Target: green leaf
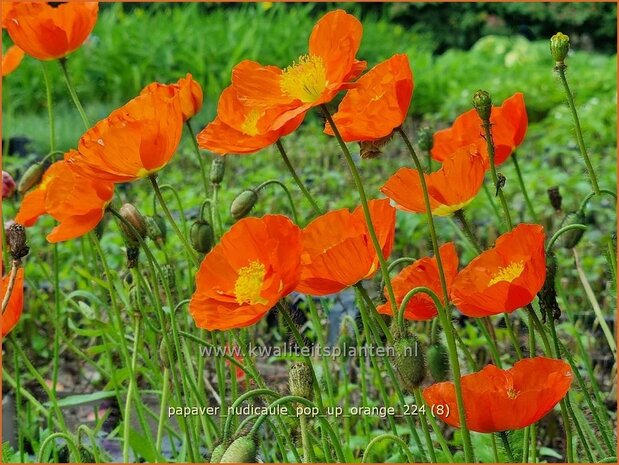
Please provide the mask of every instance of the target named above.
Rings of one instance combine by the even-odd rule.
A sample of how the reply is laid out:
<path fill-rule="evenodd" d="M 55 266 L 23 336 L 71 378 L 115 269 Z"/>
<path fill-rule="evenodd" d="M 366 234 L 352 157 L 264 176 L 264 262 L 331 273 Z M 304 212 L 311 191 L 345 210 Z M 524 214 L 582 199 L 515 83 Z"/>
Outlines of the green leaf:
<path fill-rule="evenodd" d="M 70 407 L 77 406 L 94 402 L 113 397 L 115 396 L 115 391 L 100 391 L 94 393 L 69 396 L 65 398 L 58 401 L 58 407 Z M 49 401 L 44 406 L 50 406 Z"/>
<path fill-rule="evenodd" d="M 130 429 L 129 436 L 129 443 L 132 449 L 149 463 L 167 463 L 167 461 L 164 457 L 148 444 L 146 438 L 133 429 Z"/>

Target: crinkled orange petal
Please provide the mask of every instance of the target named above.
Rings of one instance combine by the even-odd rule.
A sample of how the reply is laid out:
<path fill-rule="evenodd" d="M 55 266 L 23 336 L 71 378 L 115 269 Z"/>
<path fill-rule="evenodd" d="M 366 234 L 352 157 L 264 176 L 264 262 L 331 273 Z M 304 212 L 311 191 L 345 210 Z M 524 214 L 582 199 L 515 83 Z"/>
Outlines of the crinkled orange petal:
<path fill-rule="evenodd" d="M 413 90 L 413 78 L 407 56 L 400 53 L 374 67 L 357 81 L 355 87 L 347 92 L 333 117 L 334 122 L 343 139 L 348 142 L 377 140 L 390 135 L 395 128 L 401 126 L 406 117 L 412 96 Z M 324 133 L 334 135 L 330 125 L 326 123 Z"/>
<path fill-rule="evenodd" d="M 457 276 L 451 289 L 451 297 L 454 304 L 463 314 L 472 317 L 484 317 L 514 311 L 532 302 L 542 287 L 546 276 L 546 264 L 544 244 L 545 236 L 542 226 L 530 224 L 520 224 L 511 231 L 499 237 L 494 247 L 484 252 L 471 261 Z M 496 280 L 498 276 L 511 268 L 518 271 L 507 280 Z"/>
<path fill-rule="evenodd" d="M 44 189 L 36 188 L 25 194 L 20 206 L 19 210 L 15 218 L 16 222 L 26 227 L 34 225 L 40 216 L 46 213 L 45 208 L 45 198 L 46 194 Z"/>
<path fill-rule="evenodd" d="M 3 21 L 13 42 L 30 55 L 40 60 L 50 60 L 64 57 L 81 46 L 93 29 L 97 21 L 98 9 L 98 2 L 67 2 L 56 7 L 40 2 L 13 2 Z"/>
<path fill-rule="evenodd" d="M 16 272 L 16 276 L 11 295 L 10 294 L 8 305 L 2 315 L 2 336 L 3 338 L 15 327 L 19 320 L 23 311 L 24 269 L 20 267 Z M 8 289 L 10 275 L 2 277 L 2 299 L 3 301 Z"/>
<path fill-rule="evenodd" d="M 12 72 L 18 67 L 21 62 L 23 58 L 24 54 L 23 50 L 13 44 L 6 52 L 2 54 L 2 77 L 6 76 Z"/>
<path fill-rule="evenodd" d="M 46 237 L 49 242 L 54 243 L 68 240 L 80 237 L 94 229 L 102 219 L 104 214 L 104 210 L 99 208 L 82 215 L 72 215 L 61 218 L 60 222 Z"/>

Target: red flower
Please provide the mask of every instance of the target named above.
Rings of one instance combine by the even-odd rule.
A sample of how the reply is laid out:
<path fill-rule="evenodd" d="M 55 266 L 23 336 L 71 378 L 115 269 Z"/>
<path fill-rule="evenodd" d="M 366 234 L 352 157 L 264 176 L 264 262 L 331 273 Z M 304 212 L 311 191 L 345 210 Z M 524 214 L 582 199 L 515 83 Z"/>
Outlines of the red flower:
<path fill-rule="evenodd" d="M 392 283 L 397 305 L 401 305 L 407 293 L 417 287 L 428 287 L 438 296 L 442 304 L 446 304 L 443 294 L 438 271 L 436 257 L 423 257 L 403 269 L 397 276 L 392 279 Z M 404 314 L 405 318 L 412 320 L 428 320 L 433 318 L 439 313 L 431 297 L 424 293 L 418 293 L 408 301 Z M 448 290 L 449 290 L 458 270 L 458 257 L 453 243 L 447 243 L 440 247 L 439 251 Z M 377 311 L 382 314 L 394 315 L 389 302 L 377 307 Z M 388 298 L 386 287 L 383 294 Z"/>
<path fill-rule="evenodd" d="M 523 141 L 528 125 L 528 121 L 523 94 L 518 92 L 504 101 L 501 106 L 493 106 L 490 119 L 492 136 L 495 148 L 495 162 L 497 166 L 504 162 L 509 156 Z M 488 163 L 487 144 L 482 134 L 482 122 L 475 109 L 472 109 L 458 117 L 450 128 L 439 131 L 434 135 L 434 142 L 432 150 L 432 158 L 442 162 L 458 149 L 469 144 L 476 144 Z"/>
<path fill-rule="evenodd" d="M 484 252 L 469 263 L 456 277 L 451 290 L 451 299 L 455 306 L 464 314 L 473 317 L 483 317 L 516 310 L 531 303 L 542 287 L 546 276 L 546 263 L 544 245 L 545 235 L 542 226 L 530 224 L 521 224 L 509 232 L 504 234 L 497 239 L 495 247 Z"/>
<path fill-rule="evenodd" d="M 483 433 L 499 432 L 520 429 L 535 423 L 545 416 L 568 392 L 573 376 L 569 365 L 563 361 L 541 357 L 519 360 L 510 370 L 501 370 L 492 365 L 487 366 L 479 372 L 463 376 L 461 381 L 467 426 L 470 430 Z M 433 412 L 449 425 L 460 428 L 454 384 L 450 382 L 442 382 L 426 388 L 423 392 L 424 399 Z"/>
<path fill-rule="evenodd" d="M 407 56 L 400 53 L 377 65 L 356 81 L 355 87 L 347 92 L 333 117 L 334 123 L 345 141 L 370 141 L 380 139 L 390 135 L 394 129 L 402 125 L 406 117 L 412 96 L 414 84 L 412 74 Z M 325 133 L 333 135 L 331 127 L 326 122 Z"/>
<path fill-rule="evenodd" d="M 303 250 L 302 259 L 303 267 L 300 284 L 295 288 L 298 292 L 320 296 L 338 292 L 362 280 L 373 276 L 379 266 L 378 256 L 373 246 L 361 207 L 357 207 L 353 213 L 346 209 L 328 212 L 312 221 L 303 231 Z M 388 199 L 369 201 L 370 213 L 384 257 L 389 256 L 393 245 L 395 222 L 395 209 L 390 206 Z"/>

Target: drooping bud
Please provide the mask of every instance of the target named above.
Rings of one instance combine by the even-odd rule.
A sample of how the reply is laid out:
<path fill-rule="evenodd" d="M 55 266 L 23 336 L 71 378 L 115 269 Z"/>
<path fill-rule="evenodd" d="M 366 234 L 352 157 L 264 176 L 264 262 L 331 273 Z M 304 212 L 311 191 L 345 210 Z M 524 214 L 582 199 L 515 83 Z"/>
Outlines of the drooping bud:
<path fill-rule="evenodd" d="M 547 190 L 548 195 L 550 203 L 553 208 L 556 212 L 560 212 L 562 205 L 562 197 L 559 190 L 559 186 L 553 186 Z"/>
<path fill-rule="evenodd" d="M 16 189 L 16 185 L 14 180 L 12 176 L 7 172 L 3 170 L 2 173 L 2 199 L 8 198 L 12 197 Z"/>
<path fill-rule="evenodd" d="M 150 239 L 154 241 L 157 247 L 161 248 L 165 241 L 166 236 L 165 225 L 165 221 L 163 221 L 164 229 L 162 230 L 160 222 L 158 221 L 156 217 L 163 219 L 158 215 L 153 216 L 148 216 L 144 217 L 147 235 Z"/>
<path fill-rule="evenodd" d="M 256 191 L 250 189 L 242 192 L 234 199 L 231 205 L 230 210 L 231 215 L 236 221 L 248 215 L 251 210 L 254 206 L 258 199 L 258 195 Z"/>
<path fill-rule="evenodd" d="M 572 249 L 578 245 L 584 234 L 585 230 L 581 229 L 573 229 L 564 233 L 560 238 L 561 245 L 567 249 Z M 562 227 L 574 224 L 584 224 L 586 220 L 585 214 L 581 209 L 576 212 L 572 212 L 567 214 L 561 224 Z"/>
<path fill-rule="evenodd" d="M 551 54 L 557 65 L 558 64 L 563 64 L 566 57 L 569 51 L 570 47 L 570 40 L 568 35 L 559 32 L 551 37 L 550 42 L 550 48 Z"/>
<path fill-rule="evenodd" d="M 219 184 L 222 182 L 225 172 L 225 157 L 220 156 L 216 156 L 213 160 L 211 165 L 210 174 L 210 179 L 211 183 L 215 184 Z"/>
<path fill-rule="evenodd" d="M 228 446 L 219 463 L 256 463 L 257 453 L 257 446 L 255 438 L 248 435 L 246 436 L 242 436 L 236 439 Z"/>
<path fill-rule="evenodd" d="M 139 239 L 136 233 L 142 238 L 147 237 L 147 230 L 144 218 L 134 205 L 127 203 L 120 208 L 119 213 L 124 220 L 133 227 L 129 227 L 124 221 L 118 221 L 125 240 L 128 246 L 139 247 Z"/>
<path fill-rule="evenodd" d="M 192 247 L 198 252 L 203 253 L 208 253 L 212 248 L 214 244 L 214 232 L 212 227 L 208 221 L 201 219 L 199 219 L 193 223 L 190 229 L 190 239 Z"/>
<path fill-rule="evenodd" d="M 210 463 L 220 463 L 221 460 L 224 454 L 230 443 L 228 441 L 224 441 L 218 445 L 214 448 L 212 454 L 211 453 Z"/>
<path fill-rule="evenodd" d="M 313 389 L 313 380 L 311 368 L 310 366 L 303 362 L 297 362 L 292 365 L 289 372 L 289 388 L 292 395 L 304 398 L 310 400 L 312 399 Z"/>
<path fill-rule="evenodd" d="M 361 158 L 366 159 L 371 159 L 379 157 L 383 153 L 382 150 L 392 139 L 392 134 L 391 134 L 383 138 L 371 141 L 362 141 L 359 143 L 360 147 L 360 154 Z"/>
<path fill-rule="evenodd" d="M 6 241 L 13 260 L 19 261 L 29 253 L 29 248 L 27 245 L 27 240 L 25 227 L 23 225 L 16 223 L 12 223 L 6 231 Z"/>
<path fill-rule="evenodd" d="M 39 183 L 45 171 L 45 167 L 43 163 L 34 163 L 33 165 L 29 166 L 21 177 L 18 184 L 17 188 L 19 193 L 23 195 L 29 190 L 33 187 Z"/>
<path fill-rule="evenodd" d="M 545 323 L 547 318 L 559 319 L 561 315 L 561 310 L 558 304 L 557 299 L 555 283 L 557 268 L 557 263 L 555 255 L 553 251 L 551 251 L 547 254 L 546 261 L 546 276 L 544 284 L 538 294 L 540 307 L 544 321 Z"/>
<path fill-rule="evenodd" d="M 432 150 L 433 146 L 433 133 L 429 127 L 423 127 L 418 130 L 417 136 L 418 144 L 421 150 L 428 152 Z"/>
<path fill-rule="evenodd" d="M 447 379 L 450 369 L 448 354 L 445 346 L 441 342 L 437 342 L 429 346 L 426 356 L 429 372 L 435 382 L 441 382 Z"/>
<path fill-rule="evenodd" d="M 392 361 L 401 384 L 410 392 L 419 387 L 425 378 L 426 370 L 424 355 L 422 348 L 415 336 L 403 336 L 393 341 L 393 350 Z"/>
<path fill-rule="evenodd" d="M 492 101 L 489 93 L 483 90 L 478 90 L 473 97 L 473 105 L 476 110 L 482 121 L 489 121 L 491 113 L 492 107 Z"/>

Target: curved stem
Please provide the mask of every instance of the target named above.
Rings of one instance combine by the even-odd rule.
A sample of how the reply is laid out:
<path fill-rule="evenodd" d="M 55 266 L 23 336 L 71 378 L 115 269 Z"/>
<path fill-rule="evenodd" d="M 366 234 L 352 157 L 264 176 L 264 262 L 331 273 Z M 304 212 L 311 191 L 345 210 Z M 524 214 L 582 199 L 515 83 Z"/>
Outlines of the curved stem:
<path fill-rule="evenodd" d="M 290 192 L 286 185 L 282 182 L 276 179 L 272 179 L 264 182 L 259 185 L 255 190 L 258 191 L 270 185 L 275 184 L 280 186 L 284 191 L 287 197 L 290 206 L 294 221 L 297 224 L 299 224 L 299 220 L 294 202 Z"/>
<path fill-rule="evenodd" d="M 587 205 L 591 198 L 595 196 L 597 194 L 594 192 L 590 192 L 583 200 L 580 205 L 579 210 L 584 212 L 584 211 L 587 206 Z M 617 197 L 616 193 L 608 189 L 602 188 L 604 189 L 600 189 L 600 195 L 605 194 L 609 195 L 615 199 L 616 202 L 617 198 Z"/>
<path fill-rule="evenodd" d="M 402 257 L 397 259 L 390 263 L 388 267 L 388 271 L 390 272 L 397 266 L 402 263 L 405 263 L 409 264 L 414 263 L 416 259 L 409 257 Z"/>
<path fill-rule="evenodd" d="M 189 133 L 193 148 L 199 163 L 202 181 L 203 181 L 204 192 L 205 196 L 208 196 L 209 189 L 209 185 L 206 174 L 206 167 L 197 142 L 196 137 L 189 120 L 184 123 Z"/>
<path fill-rule="evenodd" d="M 261 389 L 256 389 L 246 392 L 235 400 L 230 407 L 230 409 L 233 413 L 243 402 L 253 397 L 260 396 L 268 396 L 273 397 L 277 399 L 283 396 L 278 393 L 268 388 L 263 388 Z M 233 415 L 227 415 L 222 434 L 224 441 L 230 437 L 230 433 L 232 422 Z"/>
<path fill-rule="evenodd" d="M 406 294 L 401 303 L 398 309 L 397 314 L 397 323 L 400 330 L 404 331 L 404 316 L 406 308 L 410 300 L 416 295 L 420 293 L 424 293 L 429 296 L 433 300 L 436 307 L 440 311 L 444 312 L 444 309 L 442 303 L 436 294 L 433 290 L 427 287 L 423 286 L 419 286 L 411 290 Z"/>
<path fill-rule="evenodd" d="M 66 64 L 66 58 L 61 58 L 59 60 L 65 81 L 70 94 L 75 106 L 79 113 L 84 125 L 86 130 L 90 129 L 90 124 L 88 119 L 82 106 L 78 96 L 72 83 L 69 76 Z"/>
<path fill-rule="evenodd" d="M 399 437 L 392 434 L 385 433 L 377 436 L 369 442 L 363 454 L 362 458 L 361 463 L 367 463 L 367 460 L 369 457 L 370 452 L 375 445 L 382 441 L 387 440 L 393 441 L 399 445 L 406 456 L 408 463 L 415 463 L 414 457 L 412 455 L 406 443 Z"/>
<path fill-rule="evenodd" d="M 306 198 L 311 205 L 313 209 L 316 214 L 321 214 L 323 211 L 318 205 L 299 177 L 294 168 L 288 157 L 286 152 L 282 144 L 281 140 L 277 140 L 276 145 L 281 155 L 284 162 L 295 182 Z"/>
<path fill-rule="evenodd" d="M 454 336 L 454 331 L 448 308 L 443 311 L 439 310 L 439 318 L 443 327 L 448 347 L 448 351 L 453 373 L 457 407 L 462 432 L 465 460 L 472 463 L 475 459 L 469 431 L 467 425 L 462 392 L 460 368 L 456 344 Z M 421 164 L 410 141 L 403 130 L 399 127 L 398 131 L 402 137 L 410 153 L 420 178 L 427 218 L 431 236 L 434 253 L 436 260 L 442 290 L 445 301 L 449 302 L 449 294 L 447 287 L 442 261 L 440 256 L 438 242 L 424 174 Z"/>
<path fill-rule="evenodd" d="M 589 158 L 583 137 L 579 119 L 572 93 L 569 86 L 566 76 L 566 64 L 557 64 L 555 70 L 559 76 L 564 89 L 568 105 L 570 109 L 574 123 L 577 142 L 582 157 L 583 157 L 594 192 L 598 195 L 601 193 L 593 166 Z"/>
<path fill-rule="evenodd" d="M 163 197 L 160 189 L 155 175 L 151 175 L 149 178 L 153 187 L 154 191 L 161 206 L 162 207 L 167 218 L 175 232 L 183 244 L 186 250 L 188 256 L 191 260 L 194 266 L 198 267 L 198 262 L 195 255 L 194 251 L 185 236 L 180 230 L 178 226 L 174 220 L 170 211 Z"/>
<path fill-rule="evenodd" d="M 45 438 L 45 439 L 41 444 L 37 458 L 37 463 L 44 463 L 43 461 L 44 453 L 47 447 L 47 445 L 59 438 L 63 439 L 66 443 L 67 447 L 71 450 L 75 457 L 73 457 L 75 461 L 74 463 L 81 463 L 81 455 L 79 450 L 72 437 L 67 433 L 59 433 L 54 433 Z"/>
<path fill-rule="evenodd" d="M 574 223 L 576 224 L 571 224 L 563 227 L 556 232 L 552 237 L 549 242 L 546 248 L 546 252 L 547 254 L 551 252 L 553 247 L 555 243 L 560 237 L 560 236 L 569 231 L 578 229 L 583 231 L 587 229 L 587 225 L 580 224 Z"/>

